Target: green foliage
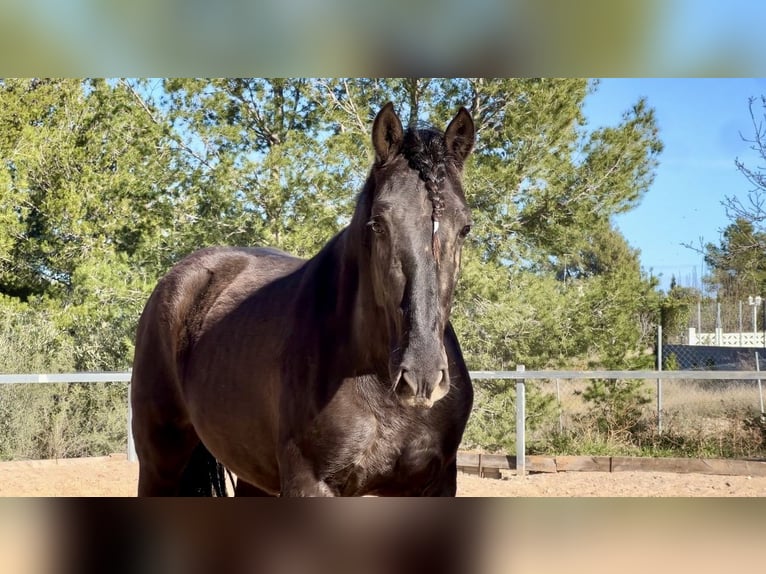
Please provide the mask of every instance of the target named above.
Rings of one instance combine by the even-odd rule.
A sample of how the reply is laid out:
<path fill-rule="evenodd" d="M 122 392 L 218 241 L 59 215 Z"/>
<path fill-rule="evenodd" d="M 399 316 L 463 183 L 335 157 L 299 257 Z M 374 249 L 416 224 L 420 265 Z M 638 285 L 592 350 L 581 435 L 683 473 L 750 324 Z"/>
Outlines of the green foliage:
<path fill-rule="evenodd" d="M 644 456 L 648 455 L 640 447 L 632 443 L 611 439 L 602 435 L 592 424 L 579 420 L 576 428 L 560 433 L 556 432 L 547 437 L 545 448 L 537 450 L 535 454 L 562 455 L 613 456 Z"/>
<path fill-rule="evenodd" d="M 333 135 L 333 119 L 320 103 L 332 87 L 305 79 L 253 79 L 189 80 L 177 79 L 164 82 L 168 100 L 168 115 L 184 153 L 179 160 L 184 169 L 178 172 L 179 191 L 188 202 L 186 210 L 194 225 L 182 231 L 180 239 L 190 250 L 197 246 L 213 244 L 266 244 L 305 256 L 313 255 L 341 226 L 342 218 L 350 215 L 355 188 L 347 186 L 349 178 L 359 179 L 368 138 L 348 138 L 343 128 Z M 370 129 L 367 114 L 353 130 Z"/>
<path fill-rule="evenodd" d="M 766 232 L 756 228 L 752 221 L 739 217 L 724 229 L 719 245 L 707 244 L 706 249 L 705 260 L 711 271 L 708 281 L 718 288 L 719 297 L 734 300 L 741 300 L 750 295 L 763 293 L 766 288 L 766 256 L 763 249 L 766 244 Z"/>
<path fill-rule="evenodd" d="M 461 336 L 461 344 L 470 369 L 493 368 L 511 370 L 518 364 L 524 364 L 532 370 L 572 355 L 577 341 L 573 323 L 568 314 L 565 287 L 553 277 L 542 277 L 531 274 L 511 274 L 505 269 L 490 263 L 481 263 L 472 250 L 464 253 L 462 275 L 453 310 L 452 319 L 456 329 Z"/>
<path fill-rule="evenodd" d="M 663 370 L 674 371 L 679 370 L 679 364 L 678 359 L 676 353 L 671 353 L 666 357 L 664 357 L 664 361 Z"/>
<path fill-rule="evenodd" d="M 148 281 L 146 275 L 130 266 L 127 256 L 123 253 L 114 253 L 104 249 L 101 261 L 90 260 L 81 264 L 72 275 L 72 287 L 66 297 L 67 305 L 56 312 L 59 327 L 75 341 L 75 368 L 81 371 L 112 370 L 125 370 L 131 367 L 133 351 L 133 336 L 138 318 L 154 285 Z M 51 306 L 53 301 L 47 300 L 44 305 Z"/>
<path fill-rule="evenodd" d="M 673 279 L 669 290 L 665 296 L 661 298 L 660 307 L 660 321 L 663 331 L 663 337 L 666 341 L 677 339 L 684 334 L 690 323 L 691 314 L 696 303 L 700 300 L 701 294 L 697 289 L 679 286 Z"/>
<path fill-rule="evenodd" d="M 35 309 L 28 305 L 8 296 L 0 295 L 0 369 L 0 373 L 57 372 L 73 370 L 75 363 L 75 347 L 71 340 L 62 336 L 53 316 L 50 312 Z"/>
<path fill-rule="evenodd" d="M 26 300 L 35 295 L 63 297 L 72 285 L 72 275 L 83 262 L 99 257 L 107 249 L 134 255 L 168 223 L 156 220 L 152 202 L 163 194 L 166 183 L 163 174 L 168 159 L 158 149 L 162 135 L 160 128 L 150 121 L 125 88 L 101 81 L 83 82 L 72 80 L 7 80 L 0 87 L 0 132 L 0 154 L 7 159 L 2 167 L 6 184 L 0 192 L 0 205 L 13 204 L 13 220 L 9 228 L 3 228 L 3 244 L 9 257 L 0 261 L 0 291 Z"/>
<path fill-rule="evenodd" d="M 464 448 L 481 448 L 491 452 L 515 452 L 516 442 L 516 382 L 512 380 L 485 380 L 475 386 L 475 407 L 464 434 L 463 443 Z M 556 413 L 554 396 L 541 391 L 538 385 L 530 381 L 525 384 L 525 397 L 526 429 L 530 432 L 551 425 Z"/>
<path fill-rule="evenodd" d="M 644 423 L 643 416 L 643 407 L 649 403 L 651 399 L 645 394 L 642 381 L 635 379 L 626 380 L 612 379 L 593 379 L 583 393 L 583 398 L 589 406 L 589 411 L 586 416 L 593 421 L 598 432 L 606 436 L 608 440 L 614 440 L 638 433 Z"/>

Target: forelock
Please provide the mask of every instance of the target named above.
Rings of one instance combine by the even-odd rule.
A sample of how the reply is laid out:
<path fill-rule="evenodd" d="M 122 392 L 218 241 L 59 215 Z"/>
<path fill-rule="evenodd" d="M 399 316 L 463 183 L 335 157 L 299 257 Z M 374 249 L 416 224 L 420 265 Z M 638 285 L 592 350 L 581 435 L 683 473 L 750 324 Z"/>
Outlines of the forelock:
<path fill-rule="evenodd" d="M 408 161 L 410 167 L 418 172 L 420 177 L 425 183 L 429 199 L 433 206 L 432 219 L 436 222 L 440 220 L 444 209 L 444 199 L 441 192 L 447 173 L 448 164 L 454 163 L 454 159 L 448 152 L 443 133 L 439 130 L 430 127 L 424 128 L 410 127 L 405 134 L 402 149 L 402 153 Z"/>
<path fill-rule="evenodd" d="M 416 170 L 424 182 L 436 188 L 440 188 L 446 175 L 446 166 L 451 159 L 446 147 L 443 133 L 435 128 L 425 128 L 409 127 L 405 134 L 402 147 L 402 152 L 412 169 Z"/>

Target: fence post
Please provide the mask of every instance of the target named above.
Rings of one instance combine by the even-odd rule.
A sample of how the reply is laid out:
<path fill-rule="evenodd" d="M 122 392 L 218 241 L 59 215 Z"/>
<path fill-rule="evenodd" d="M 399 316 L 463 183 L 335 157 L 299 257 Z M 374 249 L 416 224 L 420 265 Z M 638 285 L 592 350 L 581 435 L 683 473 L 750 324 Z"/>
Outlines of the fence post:
<path fill-rule="evenodd" d="M 698 334 L 703 332 L 702 326 L 701 313 L 701 302 L 702 301 L 698 300 L 697 309 L 697 330 Z"/>
<path fill-rule="evenodd" d="M 131 391 L 131 387 L 128 383 L 127 418 L 127 460 L 130 462 L 137 462 L 137 457 L 132 429 L 132 414 Z"/>
<path fill-rule="evenodd" d="M 517 476 L 524 476 L 526 471 L 525 450 L 525 379 L 517 379 L 516 388 L 516 472 Z M 516 370 L 521 372 L 525 371 L 525 365 L 517 365 Z"/>
<path fill-rule="evenodd" d="M 739 339 L 739 345 L 742 346 L 743 344 L 743 318 L 742 314 L 743 310 L 743 301 L 739 299 L 738 304 L 738 317 Z"/>
<path fill-rule="evenodd" d="M 723 329 L 721 315 L 721 305 L 719 301 L 716 305 L 716 312 L 715 335 L 715 346 L 722 346 L 722 339 Z"/>
<path fill-rule="evenodd" d="M 757 380 L 757 384 L 759 392 L 760 413 L 762 419 L 766 414 L 764 410 L 764 404 L 762 386 L 762 382 L 760 378 Z M 759 352 L 757 351 L 755 352 L 756 370 L 760 373 L 759 356 Z"/>
<path fill-rule="evenodd" d="M 657 416 L 658 434 L 662 434 L 662 378 L 657 378 Z M 663 364 L 663 356 L 662 347 L 663 343 L 662 336 L 662 327 L 659 323 L 657 331 L 657 370 L 662 372 Z"/>

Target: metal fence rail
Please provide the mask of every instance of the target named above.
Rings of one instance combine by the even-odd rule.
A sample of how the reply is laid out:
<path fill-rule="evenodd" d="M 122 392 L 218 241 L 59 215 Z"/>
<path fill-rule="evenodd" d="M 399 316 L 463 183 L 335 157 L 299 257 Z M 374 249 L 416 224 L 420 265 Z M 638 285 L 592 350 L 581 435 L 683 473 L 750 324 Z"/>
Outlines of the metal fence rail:
<path fill-rule="evenodd" d="M 556 381 L 556 392 L 558 396 L 558 380 L 591 380 L 595 379 L 646 380 L 742 381 L 758 381 L 758 390 L 761 395 L 761 412 L 763 403 L 762 390 L 760 382 L 763 375 L 760 371 L 698 371 L 694 370 L 672 371 L 645 370 L 639 371 L 604 370 L 584 371 L 525 371 L 523 365 L 519 365 L 516 371 L 471 371 L 470 376 L 474 381 L 489 380 L 516 380 L 516 413 L 516 446 L 517 474 L 525 474 L 526 432 L 526 381 Z M 0 384 L 86 383 L 119 382 L 130 383 L 131 371 L 121 372 L 34 374 L 8 374 L 0 375 Z M 127 450 L 128 460 L 137 461 L 131 426 L 132 422 L 132 410 L 128 391 L 127 418 Z M 657 385 L 657 404 L 662 405 L 661 385 Z M 661 409 L 658 408 L 658 421 L 661 425 Z"/>
<path fill-rule="evenodd" d="M 524 379 L 528 380 L 553 379 L 652 379 L 685 380 L 689 379 L 704 380 L 756 380 L 764 377 L 764 373 L 757 371 L 698 371 L 694 370 L 674 371 L 634 370 L 556 371 L 552 370 L 544 371 L 522 371 L 470 371 L 471 379 Z"/>
<path fill-rule="evenodd" d="M 17 384 L 70 383 L 92 383 L 115 382 L 130 382 L 131 376 L 131 372 L 84 372 L 82 373 L 29 374 L 0 374 L 0 384 Z"/>

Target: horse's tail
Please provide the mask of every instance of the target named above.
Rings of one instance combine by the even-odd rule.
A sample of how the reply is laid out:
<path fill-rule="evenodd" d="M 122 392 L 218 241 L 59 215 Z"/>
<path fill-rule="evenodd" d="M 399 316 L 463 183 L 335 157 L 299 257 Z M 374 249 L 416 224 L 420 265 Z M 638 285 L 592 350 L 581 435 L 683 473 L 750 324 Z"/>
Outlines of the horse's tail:
<path fill-rule="evenodd" d="M 225 467 L 213 457 L 213 456 L 201 442 L 193 451 L 191 458 L 182 475 L 179 491 L 180 496 L 209 496 L 224 497 L 228 496 L 225 474 Z"/>

